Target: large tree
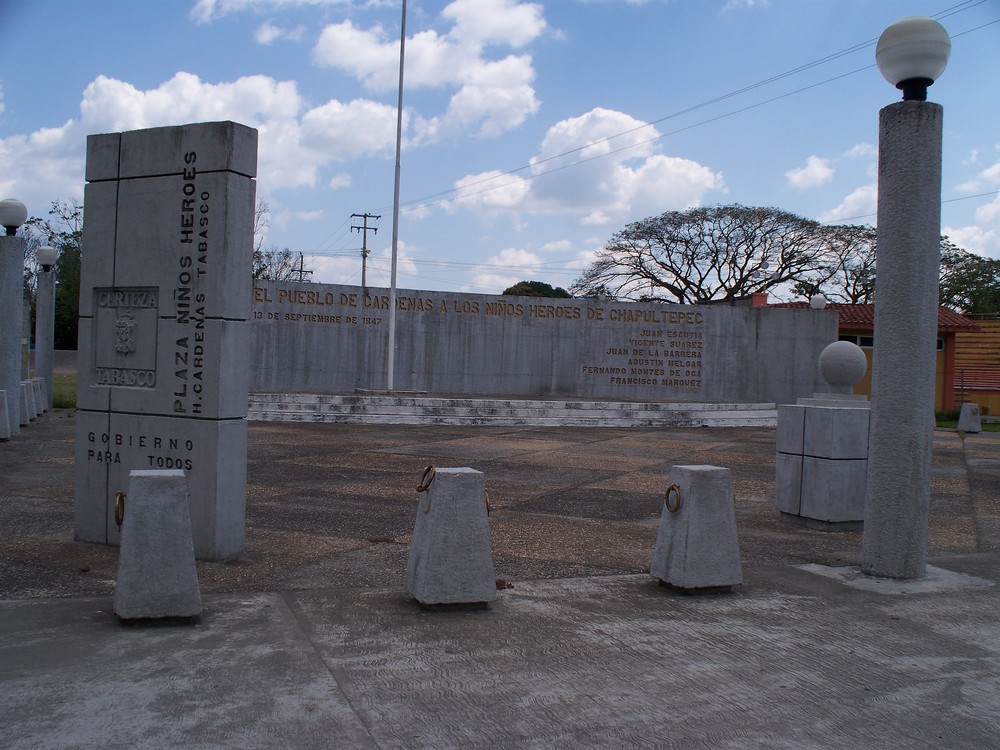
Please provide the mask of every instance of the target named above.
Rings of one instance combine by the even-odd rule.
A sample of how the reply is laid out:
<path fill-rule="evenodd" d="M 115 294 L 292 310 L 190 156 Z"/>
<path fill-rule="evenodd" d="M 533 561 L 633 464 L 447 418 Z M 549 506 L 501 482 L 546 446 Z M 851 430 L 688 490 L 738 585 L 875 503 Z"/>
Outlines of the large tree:
<path fill-rule="evenodd" d="M 58 349 L 77 349 L 80 278 L 82 254 L 83 206 L 78 200 L 72 199 L 67 201 L 52 201 L 48 219 L 32 217 L 26 223 L 35 240 L 31 243 L 35 246 L 47 244 L 59 251 L 55 267 L 57 285 L 55 294 L 54 347 Z"/>
<path fill-rule="evenodd" d="M 596 260 L 569 289 L 576 296 L 598 296 L 630 300 L 656 300 L 692 304 L 742 297 L 779 286 L 817 278 L 823 274 L 825 246 L 822 228 L 818 223 L 775 208 L 727 205 L 670 212 L 633 223 L 617 233 L 598 254 Z"/>
<path fill-rule="evenodd" d="M 312 274 L 312 270 L 300 265 L 294 253 L 288 248 L 278 248 L 275 244 L 265 249 L 264 242 L 269 221 L 270 207 L 266 201 L 259 199 L 255 207 L 252 277 L 256 279 L 283 281 L 288 280 L 302 280 L 305 274 Z"/>
<path fill-rule="evenodd" d="M 818 227 L 817 232 L 824 244 L 819 269 L 796 281 L 792 288 L 794 293 L 807 297 L 821 292 L 829 301 L 852 304 L 870 303 L 874 300 L 876 232 L 874 227 L 859 225 L 834 225 Z"/>
<path fill-rule="evenodd" d="M 506 289 L 501 293 L 505 296 L 521 296 L 536 297 L 559 298 L 570 298 L 571 296 L 566 290 L 560 287 L 553 287 L 548 283 L 537 281 L 524 280 Z"/>
<path fill-rule="evenodd" d="M 968 314 L 1000 315 L 1000 260 L 987 258 L 966 251 L 956 246 L 945 237 L 942 240 L 941 256 L 940 303 Z"/>

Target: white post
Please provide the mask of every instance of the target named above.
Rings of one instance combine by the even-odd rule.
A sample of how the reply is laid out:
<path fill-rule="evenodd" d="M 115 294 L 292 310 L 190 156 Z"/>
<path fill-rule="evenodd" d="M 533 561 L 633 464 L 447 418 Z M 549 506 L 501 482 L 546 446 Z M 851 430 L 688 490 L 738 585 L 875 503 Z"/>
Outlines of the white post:
<path fill-rule="evenodd" d="M 392 391 L 394 387 L 394 375 L 397 285 L 397 261 L 401 150 L 403 106 L 403 80 L 406 25 L 406 0 L 402 0 L 402 13 L 401 28 L 396 140 L 393 213 L 391 248 L 391 271 L 388 350 L 387 355 L 387 390 Z"/>

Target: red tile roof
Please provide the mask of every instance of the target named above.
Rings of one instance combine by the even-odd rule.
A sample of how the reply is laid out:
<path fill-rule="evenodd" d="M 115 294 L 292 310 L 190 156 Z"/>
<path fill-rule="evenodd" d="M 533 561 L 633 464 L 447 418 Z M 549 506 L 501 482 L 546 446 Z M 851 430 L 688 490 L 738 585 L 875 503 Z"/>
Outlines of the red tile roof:
<path fill-rule="evenodd" d="M 830 302 L 826 307 L 837 310 L 839 317 L 839 327 L 843 329 L 873 330 L 874 324 L 874 304 L 857 304 L 835 303 Z M 979 331 L 979 326 L 974 322 L 945 306 L 940 306 L 938 312 L 938 330 L 945 332 L 970 331 Z M 777 307 L 799 309 L 809 309 L 809 302 L 790 302 L 786 303 L 769 304 L 768 307 Z"/>

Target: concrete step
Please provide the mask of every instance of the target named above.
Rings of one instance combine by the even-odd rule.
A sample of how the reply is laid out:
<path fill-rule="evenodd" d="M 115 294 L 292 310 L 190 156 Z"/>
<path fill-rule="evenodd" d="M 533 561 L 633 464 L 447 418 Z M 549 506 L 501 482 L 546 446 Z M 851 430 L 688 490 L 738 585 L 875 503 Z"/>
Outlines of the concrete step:
<path fill-rule="evenodd" d="M 249 400 L 248 419 L 258 421 L 322 422 L 381 424 L 415 424 L 483 426 L 578 426 L 601 427 L 669 426 L 774 426 L 776 422 L 776 405 L 772 403 L 635 402 L 613 401 L 447 397 L 403 394 L 300 394 L 252 393 Z"/>

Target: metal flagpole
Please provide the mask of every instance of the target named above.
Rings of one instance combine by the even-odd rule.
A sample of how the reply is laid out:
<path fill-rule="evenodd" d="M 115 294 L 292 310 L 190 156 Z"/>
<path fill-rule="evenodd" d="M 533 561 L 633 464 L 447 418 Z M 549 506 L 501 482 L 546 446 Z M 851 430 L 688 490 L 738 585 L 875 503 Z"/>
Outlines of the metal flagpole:
<path fill-rule="evenodd" d="M 403 106 L 403 83 L 406 18 L 406 0 L 402 0 L 402 10 L 397 117 L 396 148 L 391 249 L 391 271 L 388 350 L 387 355 L 387 390 L 392 391 L 394 387 L 394 364 L 396 324 L 397 276 L 397 258 L 399 211 L 400 171 Z"/>

